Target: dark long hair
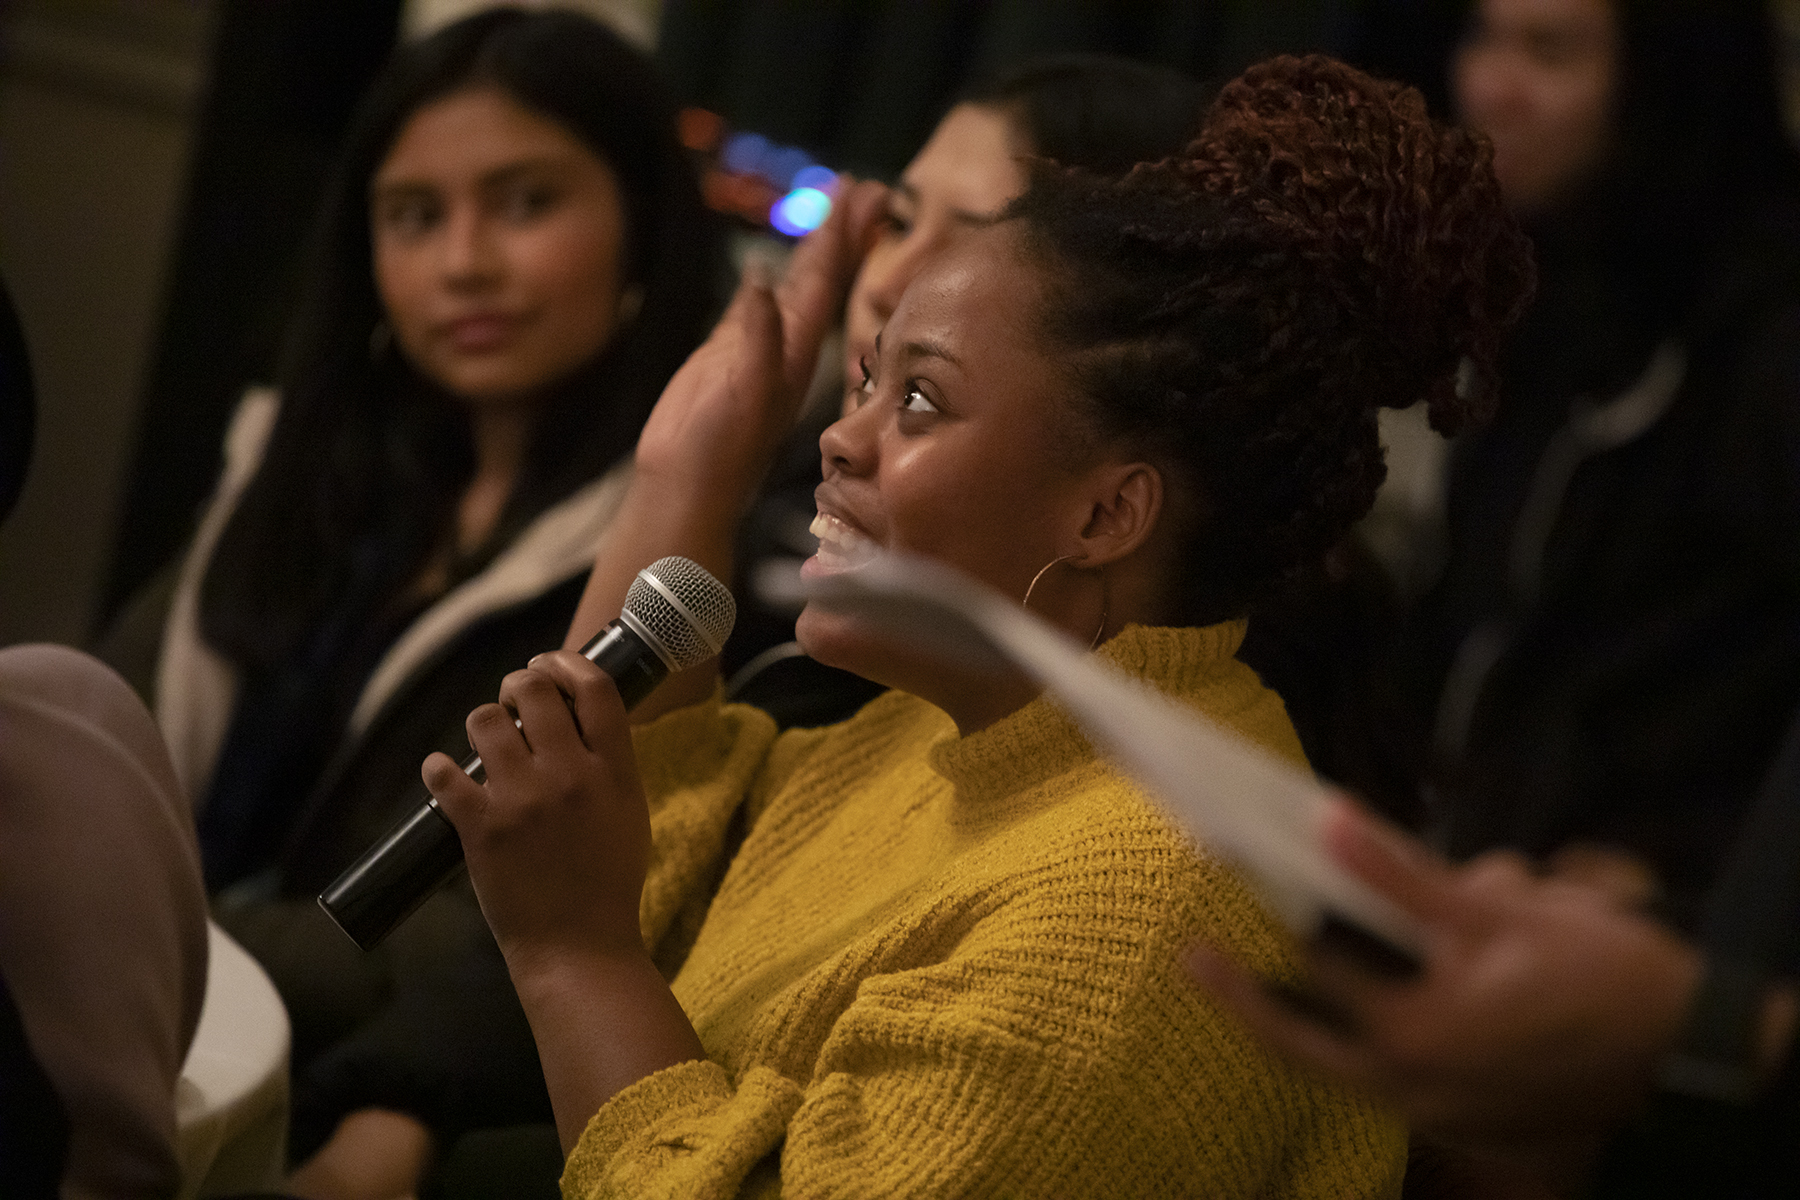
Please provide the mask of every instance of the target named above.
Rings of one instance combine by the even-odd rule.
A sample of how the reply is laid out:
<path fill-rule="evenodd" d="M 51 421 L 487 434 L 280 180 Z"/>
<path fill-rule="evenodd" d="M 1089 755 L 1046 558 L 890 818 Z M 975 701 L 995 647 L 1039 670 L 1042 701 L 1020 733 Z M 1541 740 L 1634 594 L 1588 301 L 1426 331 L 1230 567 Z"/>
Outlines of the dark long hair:
<path fill-rule="evenodd" d="M 572 133 L 610 166 L 621 188 L 626 215 L 625 281 L 643 289 L 642 307 L 594 360 L 556 387 L 545 403 L 517 484 L 487 545 L 465 571 L 503 547 L 528 521 L 627 455 L 663 384 L 710 328 L 724 271 L 722 232 L 703 208 L 691 166 L 675 134 L 675 108 L 652 64 L 602 26 L 576 14 L 501 9 L 476 15 L 398 51 L 364 98 L 340 157 L 314 235 L 309 268 L 279 371 L 281 410 L 260 466 L 223 533 L 200 592 L 200 627 L 209 642 L 244 667 L 270 667 L 290 660 L 307 633 L 352 592 L 375 601 L 397 593 L 440 544 L 474 463 L 466 415 L 446 394 L 371 337 L 384 316 L 375 290 L 367 205 L 369 182 L 408 119 L 423 106 L 470 85 L 490 85 Z"/>
<path fill-rule="evenodd" d="M 1164 159 L 1188 144 L 1215 89 L 1169 67 L 1104 54 L 1060 54 L 1033 59 L 963 92 L 956 101 L 1003 111 L 1028 138 L 1033 155 L 1102 175 L 1123 174 L 1138 162 Z"/>

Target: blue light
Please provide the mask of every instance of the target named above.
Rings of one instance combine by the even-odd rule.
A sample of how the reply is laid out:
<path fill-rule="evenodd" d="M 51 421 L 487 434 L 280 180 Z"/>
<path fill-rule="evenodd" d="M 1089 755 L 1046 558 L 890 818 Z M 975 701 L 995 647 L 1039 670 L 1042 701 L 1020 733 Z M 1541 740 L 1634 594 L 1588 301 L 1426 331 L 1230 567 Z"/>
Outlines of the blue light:
<path fill-rule="evenodd" d="M 746 133 L 732 136 L 724 145 L 721 158 L 726 168 L 733 173 L 748 174 L 758 170 L 763 159 L 768 155 L 771 143 L 759 134 Z"/>
<path fill-rule="evenodd" d="M 814 165 L 801 170 L 793 177 L 792 186 L 796 188 L 807 188 L 819 190 L 830 196 L 837 188 L 837 175 L 830 168 Z"/>
<path fill-rule="evenodd" d="M 798 174 L 815 165 L 812 160 L 804 151 L 790 147 L 773 148 L 764 156 L 757 169 L 779 190 L 784 192 L 801 185 L 797 179 Z"/>
<path fill-rule="evenodd" d="M 775 203 L 770 212 L 770 223 L 777 230 L 790 236 L 799 237 L 816 228 L 824 222 L 831 209 L 831 198 L 824 192 L 814 187 L 801 187 L 790 192 Z"/>

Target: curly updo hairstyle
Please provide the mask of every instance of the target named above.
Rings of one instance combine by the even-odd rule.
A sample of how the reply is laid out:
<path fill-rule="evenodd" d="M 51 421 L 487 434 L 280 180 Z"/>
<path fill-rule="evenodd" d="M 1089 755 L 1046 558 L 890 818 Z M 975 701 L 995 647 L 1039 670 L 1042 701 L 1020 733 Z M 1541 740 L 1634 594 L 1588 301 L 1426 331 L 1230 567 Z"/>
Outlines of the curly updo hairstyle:
<path fill-rule="evenodd" d="M 1494 364 L 1504 332 L 1524 310 L 1535 280 L 1530 247 L 1503 203 L 1491 169 L 1492 148 L 1481 135 L 1432 122 L 1418 91 L 1375 79 L 1324 56 L 1265 61 L 1223 88 L 1186 153 L 1110 180 L 1040 162 L 1029 191 L 1008 212 L 1022 222 L 1025 250 L 1048 275 L 1040 321 L 1044 337 L 1072 366 L 1094 434 L 1144 455 L 1168 472 L 1190 508 L 1176 584 L 1183 622 L 1202 624 L 1235 616 L 1332 547 L 1369 508 L 1386 471 L 1376 421 L 1379 408 L 1429 404 L 1432 427 L 1449 434 L 1490 414 L 1496 391 Z"/>

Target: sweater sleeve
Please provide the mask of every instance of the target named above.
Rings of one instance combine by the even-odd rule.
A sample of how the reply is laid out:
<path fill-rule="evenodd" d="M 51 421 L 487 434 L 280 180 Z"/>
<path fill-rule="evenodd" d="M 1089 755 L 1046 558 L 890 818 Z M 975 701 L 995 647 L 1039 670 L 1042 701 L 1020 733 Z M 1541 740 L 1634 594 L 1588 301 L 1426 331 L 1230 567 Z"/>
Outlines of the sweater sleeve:
<path fill-rule="evenodd" d="M 813 730 L 778 736 L 774 721 L 763 711 L 746 705 L 726 705 L 715 695 L 711 700 L 673 711 L 634 731 L 641 780 L 651 809 L 652 851 L 639 915 L 644 939 L 665 974 L 672 977 L 704 914 L 729 858 L 733 840 L 752 820 L 772 777 L 783 777 L 810 741 Z"/>
<path fill-rule="evenodd" d="M 764 713 L 745 706 L 724 706 L 716 694 L 711 700 L 673 711 L 633 732 L 640 774 L 650 809 L 652 844 L 639 920 L 646 943 L 655 952 L 683 921 L 684 910 L 703 909 L 722 869 L 727 847 L 727 833 L 775 736 L 773 723 Z"/>
<path fill-rule="evenodd" d="M 819 982 L 763 1019 L 802 1043 L 809 1019 L 829 1023 L 819 1055 L 735 1071 L 721 1062 L 686 1063 L 641 1080 L 599 1110 L 569 1160 L 562 1187 L 568 1197 L 732 1197 L 756 1194 L 778 1174 L 781 1196 L 1008 1196 L 1204 1194 L 1210 1197 L 1397 1197 L 1406 1141 L 1398 1125 L 1363 1101 L 1300 1076 L 1264 1052 L 1185 981 L 1177 965 L 1181 949 L 1200 936 L 1222 944 L 1267 975 L 1292 973 L 1277 935 L 1238 881 L 1145 827 L 1132 845 L 1069 842 L 1068 853 L 1001 895 L 968 900 L 968 910 L 921 925 L 918 938 L 957 938 L 937 959 L 923 946 L 919 966 L 848 980 L 842 1002 Z M 1150 870 L 1120 865 L 1135 854 Z"/>

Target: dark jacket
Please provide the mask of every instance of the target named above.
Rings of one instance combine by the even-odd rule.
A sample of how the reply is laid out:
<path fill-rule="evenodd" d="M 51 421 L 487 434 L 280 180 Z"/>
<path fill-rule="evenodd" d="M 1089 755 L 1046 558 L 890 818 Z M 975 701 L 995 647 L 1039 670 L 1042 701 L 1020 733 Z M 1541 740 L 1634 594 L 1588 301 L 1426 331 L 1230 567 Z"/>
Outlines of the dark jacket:
<path fill-rule="evenodd" d="M 1434 762 L 1430 819 L 1447 850 L 1461 857 L 1501 844 L 1540 854 L 1572 841 L 1603 843 L 1638 854 L 1660 873 L 1671 915 L 1689 925 L 1800 698 L 1800 214 L 1767 208 L 1750 220 L 1677 317 L 1654 322 L 1617 281 L 1551 240 L 1544 245 L 1543 293 L 1510 351 L 1503 404 L 1494 424 L 1456 447 L 1447 496 L 1450 555 L 1443 578 L 1406 627 L 1397 675 Z"/>

